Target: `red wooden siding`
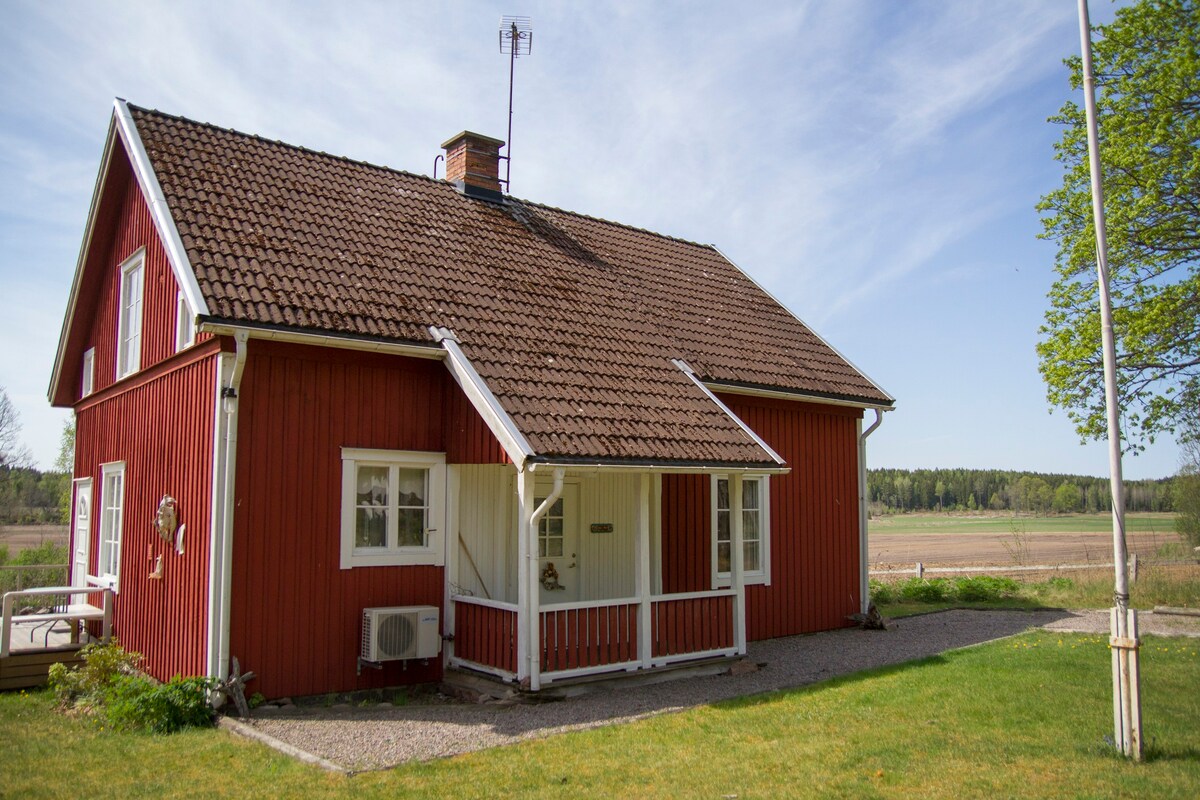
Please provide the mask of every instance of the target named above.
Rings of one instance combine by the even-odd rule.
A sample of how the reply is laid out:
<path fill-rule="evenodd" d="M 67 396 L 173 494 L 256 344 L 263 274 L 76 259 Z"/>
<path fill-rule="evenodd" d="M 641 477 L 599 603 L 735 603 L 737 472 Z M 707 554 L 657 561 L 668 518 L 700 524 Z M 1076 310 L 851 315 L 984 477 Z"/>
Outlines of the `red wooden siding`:
<path fill-rule="evenodd" d="M 500 444 L 481 417 L 447 371 L 443 369 L 446 383 L 444 424 L 445 451 L 447 463 L 472 464 L 506 464 L 510 462 Z"/>
<path fill-rule="evenodd" d="M 89 398 L 77 408 L 75 476 L 93 478 L 93 505 L 89 573 L 96 574 L 102 490 L 101 464 L 125 461 L 119 593 L 114 606 L 114 632 L 124 647 L 143 653 L 147 672 L 164 681 L 175 674 L 205 674 L 212 461 L 216 369 L 213 345 L 199 347 L 129 386 Z M 162 495 L 171 494 L 178 502 L 179 522 L 186 526 L 182 556 L 160 538 L 152 523 Z M 148 578 L 157 556 L 163 556 L 164 576 L 158 580 Z"/>
<path fill-rule="evenodd" d="M 847 626 L 846 616 L 859 610 L 859 580 L 857 422 L 862 413 L 858 409 L 723 394 L 720 399 L 786 460 L 792 472 L 770 478 L 771 586 L 747 586 L 747 638 L 754 640 Z M 706 476 L 667 475 L 663 477 L 662 506 L 663 589 L 668 593 L 711 589 L 711 545 L 710 478 Z"/>
<path fill-rule="evenodd" d="M 541 627 L 540 636 L 542 653 L 541 670 L 548 672 L 623 663 L 638 660 L 637 643 L 638 639 L 637 624 L 639 605 L 634 603 L 591 608 L 556 610 L 552 608 L 540 612 Z"/>
<path fill-rule="evenodd" d="M 733 597 L 725 596 L 656 601 L 652 605 L 652 653 L 654 657 L 695 653 L 730 648 L 734 647 L 733 622 Z"/>
<path fill-rule="evenodd" d="M 71 344 L 63 378 L 64 384 L 70 388 L 67 402 L 79 400 L 82 352 L 95 346 L 94 371 L 94 391 L 103 390 L 115 382 L 117 334 L 121 265 L 140 248 L 145 247 L 140 369 L 145 370 L 175 355 L 176 314 L 178 286 L 147 205 L 122 149 L 118 146 L 97 212 L 96 225 L 81 284 Z M 212 337 L 202 333 L 196 337 L 198 343 Z"/>
<path fill-rule="evenodd" d="M 517 670 L 516 639 L 517 635 L 517 614 L 514 610 L 502 609 L 465 602 L 455 602 L 455 627 L 454 652 L 457 657 L 480 664 L 504 670 L 515 674 Z"/>
<path fill-rule="evenodd" d="M 240 395 L 231 620 L 231 654 L 259 676 L 253 688 L 269 697 L 312 694 L 438 680 L 442 661 L 386 663 L 383 670 L 366 669 L 356 676 L 363 607 L 443 604 L 443 567 L 340 567 L 341 447 L 446 452 L 446 429 L 457 432 L 457 455 L 489 456 L 489 444 L 469 445 L 464 431 L 491 434 L 470 420 L 446 422 L 446 415 L 474 410 L 451 399 L 460 391 L 439 361 L 251 341 Z"/>

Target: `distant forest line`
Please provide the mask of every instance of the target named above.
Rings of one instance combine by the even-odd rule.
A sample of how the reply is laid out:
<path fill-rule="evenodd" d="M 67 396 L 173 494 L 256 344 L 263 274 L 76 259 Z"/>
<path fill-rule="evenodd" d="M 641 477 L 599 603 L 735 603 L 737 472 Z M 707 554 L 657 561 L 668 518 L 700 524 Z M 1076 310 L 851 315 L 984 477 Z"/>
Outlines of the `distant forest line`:
<path fill-rule="evenodd" d="M 867 494 L 872 510 L 876 512 L 990 510 L 1044 514 L 1051 513 L 1097 513 L 1111 511 L 1111 492 L 1109 479 L 1092 476 L 998 470 L 956 469 L 869 469 L 867 477 Z M 1125 481 L 1126 511 L 1174 512 L 1173 493 L 1174 478 Z"/>

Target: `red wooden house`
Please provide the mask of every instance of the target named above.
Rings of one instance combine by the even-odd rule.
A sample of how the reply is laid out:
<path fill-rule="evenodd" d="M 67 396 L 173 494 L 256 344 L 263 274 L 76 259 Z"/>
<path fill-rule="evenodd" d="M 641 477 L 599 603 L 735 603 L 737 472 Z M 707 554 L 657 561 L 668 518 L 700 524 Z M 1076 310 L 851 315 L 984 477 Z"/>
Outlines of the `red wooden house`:
<path fill-rule="evenodd" d="M 53 405 L 74 408 L 77 424 L 72 580 L 116 589 L 114 632 L 158 676 L 226 673 L 232 655 L 259 676 L 255 688 L 270 698 L 438 680 L 447 665 L 483 671 L 530 686 L 592 672 L 648 670 L 681 660 L 745 653 L 746 641 L 839 627 L 865 603 L 864 409 L 887 410 L 893 400 L 714 248 L 515 199 L 500 192 L 497 140 L 465 132 L 445 143 L 447 181 L 377 167 L 130 106 L 116 101 L 49 391 Z M 164 495 L 174 499 L 178 528 L 154 524 Z"/>

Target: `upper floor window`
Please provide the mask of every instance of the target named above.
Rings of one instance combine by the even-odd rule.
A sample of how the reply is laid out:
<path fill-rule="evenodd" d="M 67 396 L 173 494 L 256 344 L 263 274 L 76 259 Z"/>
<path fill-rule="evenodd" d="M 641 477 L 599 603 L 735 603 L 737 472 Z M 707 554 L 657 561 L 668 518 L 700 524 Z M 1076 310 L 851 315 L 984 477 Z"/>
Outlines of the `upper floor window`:
<path fill-rule="evenodd" d="M 444 455 L 440 453 L 343 448 L 341 551 L 341 567 L 427 564 L 440 566 L 444 561 L 441 535 L 443 526 L 446 473 Z"/>
<path fill-rule="evenodd" d="M 82 358 L 82 371 L 80 389 L 80 398 L 85 397 L 91 394 L 94 390 L 94 374 L 95 348 L 93 347 L 85 351 Z"/>
<path fill-rule="evenodd" d="M 182 291 L 177 293 L 176 338 L 175 351 L 179 352 L 193 344 L 195 340 L 195 318 Z"/>
<path fill-rule="evenodd" d="M 144 285 L 144 251 L 139 250 L 122 265 L 121 270 L 117 340 L 116 379 L 120 379 L 137 371 L 140 367 L 142 316 Z"/>
<path fill-rule="evenodd" d="M 769 504 L 769 476 L 743 477 L 742 489 L 743 572 L 746 584 L 770 584 L 769 547 L 770 543 Z M 715 584 L 728 586 L 731 581 L 732 554 L 730 481 L 727 476 L 713 476 L 712 492 L 713 557 Z"/>

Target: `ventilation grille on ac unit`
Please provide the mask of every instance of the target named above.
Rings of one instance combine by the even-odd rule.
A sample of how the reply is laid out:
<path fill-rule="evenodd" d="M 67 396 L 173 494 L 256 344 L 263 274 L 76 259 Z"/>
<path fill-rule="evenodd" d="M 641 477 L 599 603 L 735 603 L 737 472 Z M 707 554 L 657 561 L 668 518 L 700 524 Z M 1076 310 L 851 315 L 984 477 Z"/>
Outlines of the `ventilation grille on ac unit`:
<path fill-rule="evenodd" d="M 361 656 L 364 661 L 375 662 L 408 659 L 429 658 L 437 655 L 440 650 L 439 609 L 431 606 L 414 607 L 364 608 L 363 620 Z"/>

